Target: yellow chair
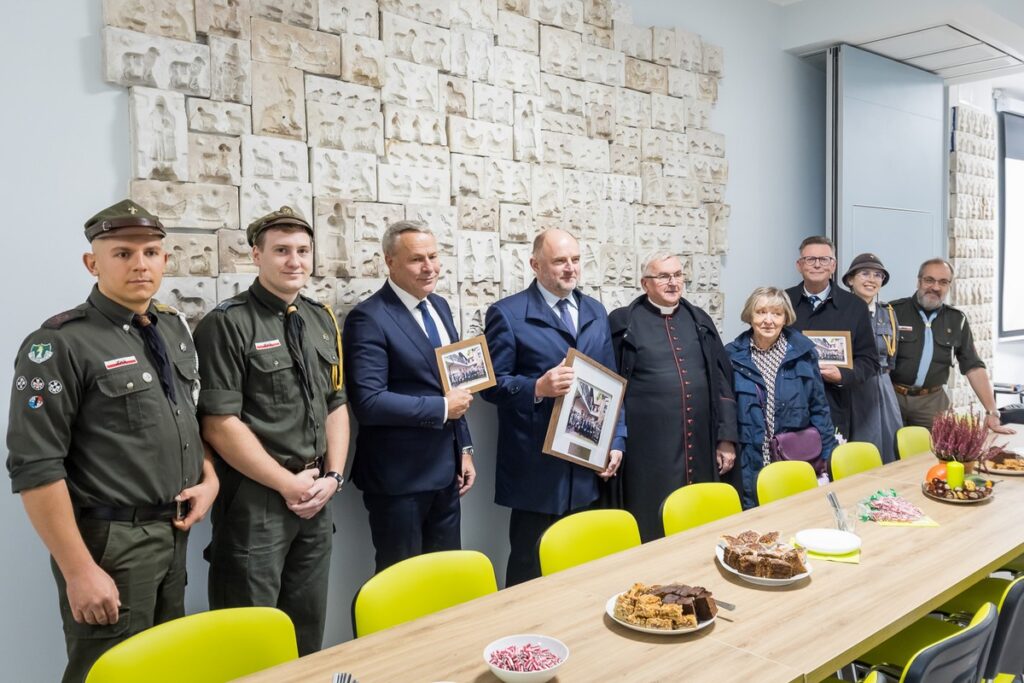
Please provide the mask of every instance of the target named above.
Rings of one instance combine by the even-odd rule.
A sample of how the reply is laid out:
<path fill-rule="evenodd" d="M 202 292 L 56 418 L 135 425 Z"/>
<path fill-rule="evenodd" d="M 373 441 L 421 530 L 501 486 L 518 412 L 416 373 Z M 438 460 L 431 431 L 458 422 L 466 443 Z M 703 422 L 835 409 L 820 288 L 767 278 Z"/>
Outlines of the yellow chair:
<path fill-rule="evenodd" d="M 460 550 L 429 553 L 404 560 L 385 569 L 364 583 L 354 598 L 352 610 L 354 636 L 360 637 L 407 622 L 497 591 L 497 587 L 492 564 L 486 556 L 477 551 Z"/>
<path fill-rule="evenodd" d="M 905 459 L 912 456 L 931 452 L 931 440 L 929 430 L 923 427 L 917 426 L 909 426 L 898 429 L 896 434 L 897 444 L 897 449 L 900 459 Z"/>
<path fill-rule="evenodd" d="M 104 653 L 91 668 L 85 683 L 133 683 L 139 681 L 150 683 L 223 683 L 294 659 L 298 656 L 294 627 L 289 617 L 278 609 L 266 607 L 244 607 L 209 611 L 180 618 L 155 626 L 120 643 Z"/>
<path fill-rule="evenodd" d="M 997 625 L 997 613 L 994 604 L 986 603 L 976 613 L 968 626 L 917 649 L 902 670 L 892 670 L 888 667 L 874 667 L 866 677 L 862 679 L 862 683 L 879 683 L 884 680 L 893 680 L 897 675 L 900 683 L 955 683 L 980 681 L 990 652 Z M 825 680 L 830 683 L 840 679 L 832 677 Z M 893 640 L 899 640 L 903 633 L 893 636 Z M 879 676 L 879 669 L 885 672 L 885 678 Z"/>
<path fill-rule="evenodd" d="M 976 613 L 968 626 L 920 648 L 912 655 L 903 668 L 899 683 L 956 683 L 960 681 L 980 681 L 988 658 L 997 624 L 997 610 L 993 604 L 987 602 Z M 862 683 L 876 683 L 880 680 L 878 671 L 872 671 Z M 893 638 L 899 639 L 902 633 Z"/>
<path fill-rule="evenodd" d="M 865 471 L 882 466 L 883 462 L 878 449 L 874 444 L 867 442 L 848 442 L 838 446 L 834 449 L 830 460 L 830 464 L 833 480 L 838 480 Z"/>
<path fill-rule="evenodd" d="M 539 556 L 542 576 L 546 576 L 641 544 L 637 522 L 629 512 L 622 510 L 589 510 L 570 515 L 556 522 L 545 531 L 539 542 Z"/>
<path fill-rule="evenodd" d="M 739 495 L 733 486 L 723 483 L 695 483 L 678 489 L 669 495 L 662 504 L 661 513 L 665 535 L 671 535 L 742 511 Z"/>
<path fill-rule="evenodd" d="M 809 463 L 798 461 L 778 461 L 765 466 L 758 474 L 756 485 L 758 502 L 762 505 L 793 495 L 802 491 L 812 489 L 817 486 L 817 476 L 813 467 Z"/>

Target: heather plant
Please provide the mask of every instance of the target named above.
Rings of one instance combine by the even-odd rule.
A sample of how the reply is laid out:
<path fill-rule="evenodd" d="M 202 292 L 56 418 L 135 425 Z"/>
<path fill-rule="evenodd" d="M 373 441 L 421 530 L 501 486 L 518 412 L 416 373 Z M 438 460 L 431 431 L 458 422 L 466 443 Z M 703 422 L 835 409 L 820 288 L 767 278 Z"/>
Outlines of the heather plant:
<path fill-rule="evenodd" d="M 988 437 L 988 430 L 982 416 L 972 413 L 958 414 L 952 410 L 947 410 L 934 418 L 931 431 L 932 451 L 939 460 L 968 463 L 980 460 L 986 453 L 985 444 Z"/>

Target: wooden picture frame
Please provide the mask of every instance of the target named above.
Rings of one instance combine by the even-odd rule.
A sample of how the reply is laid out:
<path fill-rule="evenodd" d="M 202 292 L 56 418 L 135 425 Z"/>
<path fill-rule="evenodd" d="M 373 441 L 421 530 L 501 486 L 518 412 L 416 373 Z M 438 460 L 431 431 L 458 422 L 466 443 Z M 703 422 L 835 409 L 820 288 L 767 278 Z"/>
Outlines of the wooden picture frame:
<path fill-rule="evenodd" d="M 435 352 L 442 384 L 445 393 L 457 388 L 473 393 L 495 386 L 496 380 L 486 339 L 483 335 L 480 335 L 437 348 Z"/>
<path fill-rule="evenodd" d="M 820 363 L 848 369 L 853 369 L 853 357 L 851 333 L 845 330 L 833 331 L 818 331 L 808 330 L 802 332 L 814 345 L 818 353 Z"/>
<path fill-rule="evenodd" d="M 545 453 L 597 471 L 603 471 L 607 465 L 619 415 L 622 409 L 627 380 L 589 357 L 571 348 L 567 354 L 566 365 L 574 369 L 575 377 L 568 393 L 559 397 L 555 401 L 542 450 Z"/>

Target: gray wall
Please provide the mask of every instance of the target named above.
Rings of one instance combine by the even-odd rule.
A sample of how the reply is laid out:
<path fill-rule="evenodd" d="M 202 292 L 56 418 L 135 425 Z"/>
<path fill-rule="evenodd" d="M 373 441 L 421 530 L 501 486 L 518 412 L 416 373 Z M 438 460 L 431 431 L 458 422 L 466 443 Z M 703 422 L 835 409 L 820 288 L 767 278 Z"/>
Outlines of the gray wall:
<path fill-rule="evenodd" d="M 100 1 L 62 3 L 58 12 L 52 3 L 7 3 L 3 34 L 5 50 L 16 56 L 0 76 L 5 105 L 0 111 L 0 130 L 5 131 L 2 197 L 8 253 L 0 278 L 7 316 L 0 333 L 0 358 L 8 369 L 0 373 L 0 386 L 12 381 L 11 362 L 21 341 L 47 317 L 83 301 L 92 280 L 78 263 L 86 247 L 80 224 L 93 212 L 124 197 L 128 186 L 127 91 L 102 83 L 100 60 Z M 727 12 L 717 0 L 685 1 L 643 0 L 635 3 L 635 23 L 686 27 L 725 47 L 726 71 L 712 127 L 726 135 L 730 168 L 727 200 L 733 207 L 729 252 L 722 277 L 727 298 L 727 336 L 739 333 L 738 313 L 747 293 L 759 284 L 793 284 L 796 242 L 807 234 L 823 232 L 824 74 L 781 51 L 778 39 L 782 10 L 762 0 L 730 0 Z M 9 554 L 1 576 L 0 652 L 4 680 L 55 681 L 63 667 L 63 643 L 46 552 L 28 522 L 17 496 L 0 495 L 0 546 Z M 336 533 L 326 645 L 350 638 L 349 606 L 357 587 L 372 573 L 372 554 L 360 494 L 349 487 L 335 504 Z M 480 480 L 464 503 L 463 545 L 487 552 L 503 575 L 507 511 L 493 504 L 494 409 L 480 401 L 469 412 L 477 449 Z M 205 565 L 198 554 L 210 536 L 206 522 L 192 533 L 188 611 L 205 609 Z M 5 433 L 9 393 L 0 390 L 0 423 Z"/>

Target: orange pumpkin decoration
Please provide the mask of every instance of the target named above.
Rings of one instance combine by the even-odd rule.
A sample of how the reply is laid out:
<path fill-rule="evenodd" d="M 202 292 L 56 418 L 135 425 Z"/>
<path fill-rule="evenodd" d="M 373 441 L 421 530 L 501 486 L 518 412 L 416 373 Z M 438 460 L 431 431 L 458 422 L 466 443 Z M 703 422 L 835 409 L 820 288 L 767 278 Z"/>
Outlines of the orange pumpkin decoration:
<path fill-rule="evenodd" d="M 946 463 L 940 462 L 930 468 L 927 473 L 925 479 L 926 482 L 930 482 L 934 479 L 937 478 L 943 481 L 947 481 L 947 467 Z"/>

